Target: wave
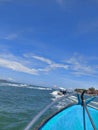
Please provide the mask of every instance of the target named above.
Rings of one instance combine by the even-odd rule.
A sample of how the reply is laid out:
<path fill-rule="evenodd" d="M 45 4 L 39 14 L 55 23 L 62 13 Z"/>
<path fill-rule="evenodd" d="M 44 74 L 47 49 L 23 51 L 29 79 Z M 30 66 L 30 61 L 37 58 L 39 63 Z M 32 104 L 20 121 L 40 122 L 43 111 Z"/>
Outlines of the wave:
<path fill-rule="evenodd" d="M 12 83 L 0 83 L 0 86 L 7 86 L 16 87 L 27 88 L 31 89 L 44 90 L 53 90 L 51 88 L 43 87 L 39 87 L 31 85 L 25 84 Z"/>
<path fill-rule="evenodd" d="M 59 110 L 67 106 L 69 105 L 67 104 L 70 104 L 74 102 L 75 101 L 73 101 L 69 98 L 72 98 L 72 96 L 65 98 L 56 103 L 53 107 L 54 110 L 54 108 Z M 56 98 L 51 98 L 52 101 L 58 100 L 56 99 L 61 97 L 54 97 Z"/>
<path fill-rule="evenodd" d="M 60 91 L 52 91 L 54 92 L 50 93 L 55 99 L 51 99 L 54 100 L 63 96 L 65 95 L 61 94 L 60 95 Z"/>
<path fill-rule="evenodd" d="M 53 90 L 50 88 L 38 87 L 28 86 L 27 88 L 33 89 L 44 90 Z"/>
<path fill-rule="evenodd" d="M 18 87 L 20 85 L 13 83 L 14 84 L 10 83 L 1 83 L 0 86 L 13 86 Z"/>

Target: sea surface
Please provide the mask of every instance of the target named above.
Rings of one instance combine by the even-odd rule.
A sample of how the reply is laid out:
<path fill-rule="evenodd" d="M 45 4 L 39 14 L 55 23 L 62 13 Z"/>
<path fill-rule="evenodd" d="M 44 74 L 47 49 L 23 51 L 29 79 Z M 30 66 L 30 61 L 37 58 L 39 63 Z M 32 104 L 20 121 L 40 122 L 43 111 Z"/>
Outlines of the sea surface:
<path fill-rule="evenodd" d="M 15 83 L 3 81 L 0 81 L 0 130 L 23 130 L 30 121 L 42 110 L 50 103 L 54 100 L 55 100 L 56 97 L 52 95 L 53 90 L 50 88 L 43 87 L 30 85 L 24 84 Z"/>
<path fill-rule="evenodd" d="M 52 94 L 54 90 L 52 88 L 48 88 L 44 87 L 30 85 L 24 84 L 14 83 L 10 82 L 0 81 L 0 130 L 24 130 L 24 129 L 31 120 L 42 110 L 49 104 L 55 100 L 56 100 L 57 96 Z M 60 109 L 66 104 L 73 102 L 71 101 L 67 101 L 67 99 L 65 103 L 65 101 L 60 102 L 53 107 L 52 110 L 53 111 Z"/>

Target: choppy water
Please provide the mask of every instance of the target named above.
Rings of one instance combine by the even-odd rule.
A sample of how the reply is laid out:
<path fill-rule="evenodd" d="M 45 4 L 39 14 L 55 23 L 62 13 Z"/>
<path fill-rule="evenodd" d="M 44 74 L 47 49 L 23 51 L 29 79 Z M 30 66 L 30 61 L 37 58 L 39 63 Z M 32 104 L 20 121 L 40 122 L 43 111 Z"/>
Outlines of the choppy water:
<path fill-rule="evenodd" d="M 24 129 L 24 128 L 31 119 L 41 110 L 50 102 L 51 102 L 51 97 L 52 97 L 50 93 L 52 92 L 52 90 L 47 88 L 31 86 L 24 85 L 20 84 L 4 83 L 0 83 L 0 130 L 20 130 Z"/>
<path fill-rule="evenodd" d="M 50 88 L 41 87 L 37 86 L 33 86 L 24 84 L 11 83 L 7 82 L 1 82 L 0 80 L 0 130 L 23 130 L 26 126 L 35 116 L 36 115 L 44 108 L 56 98 L 51 94 L 54 90 L 53 90 Z M 65 103 L 65 101 L 63 101 L 57 104 L 56 108 L 59 108 L 64 105 L 67 101 L 67 99 Z M 55 110 L 55 106 L 53 109 Z"/>

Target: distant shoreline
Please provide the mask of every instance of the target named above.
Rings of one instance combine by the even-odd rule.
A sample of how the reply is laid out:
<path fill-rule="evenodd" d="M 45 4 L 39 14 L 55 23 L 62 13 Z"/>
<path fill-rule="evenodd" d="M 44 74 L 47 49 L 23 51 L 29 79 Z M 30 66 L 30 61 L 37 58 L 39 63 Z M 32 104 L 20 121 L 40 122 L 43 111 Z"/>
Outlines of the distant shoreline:
<path fill-rule="evenodd" d="M 85 90 L 86 90 L 86 94 L 92 96 L 98 95 L 98 90 L 96 90 L 96 89 L 92 87 L 88 89 L 80 89 L 76 88 L 75 90 L 77 93 L 81 93 Z"/>

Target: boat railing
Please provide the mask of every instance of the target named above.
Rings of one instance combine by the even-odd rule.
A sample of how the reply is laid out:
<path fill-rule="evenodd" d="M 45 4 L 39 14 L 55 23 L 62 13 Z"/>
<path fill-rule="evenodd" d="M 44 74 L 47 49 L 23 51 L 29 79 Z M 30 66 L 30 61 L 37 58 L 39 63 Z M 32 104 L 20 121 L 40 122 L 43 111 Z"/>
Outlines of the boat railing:
<path fill-rule="evenodd" d="M 85 100 L 84 95 L 84 94 L 86 91 L 87 90 L 83 91 L 83 93 L 81 95 L 81 104 L 83 108 L 83 118 L 84 130 L 86 130 L 86 122 L 85 117 L 85 113 L 86 111 L 91 123 L 94 130 L 96 130 L 96 128 L 92 118 L 88 110 L 87 105 L 88 104 L 96 98 L 97 97 L 93 97 L 89 99 Z"/>
<path fill-rule="evenodd" d="M 45 114 L 43 113 L 47 113 L 45 112 L 50 113 L 52 113 L 48 115 L 47 118 L 47 119 L 52 116 L 56 113 L 60 111 L 66 107 L 73 104 L 74 104 L 78 103 L 74 100 L 73 101 L 69 99 L 70 95 L 71 97 L 72 95 L 72 93 L 69 94 L 66 94 L 66 95 L 59 98 L 55 100 L 49 104 L 41 111 L 37 114 L 25 128 L 24 130 L 29 130 L 33 127 L 34 130 L 38 129 L 36 127 L 40 125 L 44 122 L 44 118 L 42 122 L 42 118 L 41 117 Z M 62 103 L 63 101 L 63 103 L 62 107 L 59 107 L 60 105 L 61 106 L 60 102 L 61 103 Z M 57 106 L 56 104 L 58 104 L 58 106 L 58 107 L 55 107 Z M 39 121 L 40 119 L 41 118 L 41 122 Z M 77 93 L 73 93 L 73 94 L 74 95 L 75 94 Z M 45 119 L 46 121 L 46 117 L 44 117 Z M 54 108 L 54 112 L 53 110 Z M 50 111 L 52 112 L 49 112 Z"/>
<path fill-rule="evenodd" d="M 92 107 L 93 108 L 97 110 L 98 110 L 98 102 L 94 101 L 97 97 L 98 99 L 98 96 L 94 96 L 89 98 L 88 97 L 86 94 L 86 99 L 84 99 L 84 94 L 85 92 L 82 93 L 82 95 L 78 94 L 75 92 L 71 93 L 69 93 L 64 96 L 61 97 L 53 101 L 49 104 L 41 111 L 37 114 L 25 128 L 24 130 L 31 130 L 29 129 L 33 128 L 33 130 L 38 130 L 39 126 L 40 126 L 47 120 L 54 115 L 67 107 L 71 105 L 77 104 L 82 106 L 83 105 L 84 105 L 83 110 L 84 113 L 85 111 L 89 114 L 88 115 L 90 119 L 90 115 L 88 111 L 86 106 Z M 84 122 L 84 130 L 85 130 L 85 115 L 83 120 Z M 94 126 L 92 122 L 91 122 L 93 126 Z M 82 99 L 83 97 L 83 101 Z M 84 101 L 86 102 L 83 102 Z"/>

